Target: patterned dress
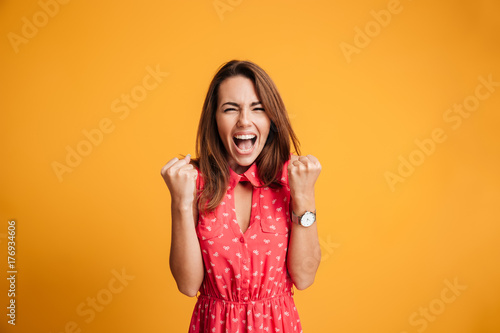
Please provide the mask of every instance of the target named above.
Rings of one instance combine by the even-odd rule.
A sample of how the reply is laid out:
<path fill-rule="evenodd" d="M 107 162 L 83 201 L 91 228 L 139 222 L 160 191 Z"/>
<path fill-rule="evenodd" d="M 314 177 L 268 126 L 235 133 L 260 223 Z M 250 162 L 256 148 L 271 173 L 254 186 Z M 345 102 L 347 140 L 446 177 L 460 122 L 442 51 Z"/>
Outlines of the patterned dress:
<path fill-rule="evenodd" d="M 263 187 L 258 175 L 255 162 L 245 173 L 239 175 L 230 169 L 230 182 L 224 199 L 214 211 L 206 214 L 200 214 L 197 227 L 197 232 L 204 262 L 205 274 L 191 320 L 189 332 L 213 332 L 232 333 L 255 332 L 291 332 L 298 333 L 302 332 L 301 324 L 293 299 L 293 284 L 286 267 L 287 252 L 290 228 L 289 208 L 290 192 L 288 185 L 287 162 L 284 166 L 281 180 L 287 185 L 277 189 Z M 234 195 L 234 188 L 239 181 L 249 181 L 253 186 L 250 222 L 248 229 L 243 233 L 236 219 Z M 203 187 L 203 178 L 199 176 L 197 182 L 198 190 Z"/>

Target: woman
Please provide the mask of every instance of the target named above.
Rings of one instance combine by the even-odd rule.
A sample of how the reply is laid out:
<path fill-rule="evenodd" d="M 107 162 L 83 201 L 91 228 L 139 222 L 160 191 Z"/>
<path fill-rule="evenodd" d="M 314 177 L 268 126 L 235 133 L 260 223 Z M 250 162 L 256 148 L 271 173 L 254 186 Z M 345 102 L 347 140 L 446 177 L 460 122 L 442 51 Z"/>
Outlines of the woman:
<path fill-rule="evenodd" d="M 197 159 L 191 159 L 189 155 L 181 159 L 174 158 L 163 167 L 161 173 L 171 194 L 172 232 L 170 267 L 180 292 L 192 297 L 200 293 L 192 316 L 189 332 L 302 332 L 301 325 L 293 299 L 293 285 L 301 291 L 313 283 L 321 256 L 315 220 L 315 207 L 314 185 L 322 167 L 314 155 L 298 156 L 290 154 L 291 142 L 299 155 L 298 141 L 292 129 L 282 100 L 272 80 L 261 68 L 252 62 L 232 60 L 218 70 L 209 87 L 198 128 L 196 148 Z"/>

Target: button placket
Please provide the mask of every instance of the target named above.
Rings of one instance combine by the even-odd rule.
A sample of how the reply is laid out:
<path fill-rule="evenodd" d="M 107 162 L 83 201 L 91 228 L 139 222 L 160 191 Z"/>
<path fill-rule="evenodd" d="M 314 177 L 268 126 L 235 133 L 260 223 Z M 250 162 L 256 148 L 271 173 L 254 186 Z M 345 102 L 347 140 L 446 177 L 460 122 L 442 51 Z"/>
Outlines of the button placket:
<path fill-rule="evenodd" d="M 249 275 L 250 267 L 249 269 L 250 263 L 249 252 L 247 248 L 246 243 L 242 243 L 242 253 L 243 253 L 242 257 L 240 261 L 240 275 L 241 273 L 240 283 L 241 291 L 240 296 L 242 301 L 248 301 L 249 299 Z"/>
<path fill-rule="evenodd" d="M 251 256 L 254 255 L 247 247 L 248 243 L 246 242 L 246 238 L 242 236 L 241 238 L 245 241 L 241 244 L 243 248 L 242 251 L 244 254 L 241 259 L 241 294 L 243 301 L 250 301 L 250 290 L 251 276 L 252 270 L 256 268 L 251 266 L 251 262 L 252 264 Z M 260 221 L 256 217 L 260 215 L 260 199 L 261 189 L 257 187 L 253 187 L 251 213 L 251 218 L 255 220 L 249 224 L 253 227 L 254 232 L 260 228 Z M 252 238 L 251 242 L 255 242 Z"/>
<path fill-rule="evenodd" d="M 248 248 L 248 242 L 253 240 L 248 239 L 242 231 L 236 219 L 234 189 L 237 183 L 242 179 L 251 182 L 253 186 L 252 191 L 252 195 L 250 221 L 247 231 L 256 230 L 255 228 L 260 228 L 260 221 L 254 217 L 259 214 L 260 198 L 261 190 L 245 176 L 238 175 L 232 179 L 228 191 L 231 195 L 228 200 L 229 206 L 226 210 L 229 214 L 234 235 L 239 239 L 238 246 L 239 250 L 237 255 L 238 259 L 238 271 L 234 273 L 240 276 L 238 277 L 235 282 L 238 298 L 242 301 L 250 301 L 250 294 L 251 272 L 253 268 L 251 266 L 253 253 Z"/>

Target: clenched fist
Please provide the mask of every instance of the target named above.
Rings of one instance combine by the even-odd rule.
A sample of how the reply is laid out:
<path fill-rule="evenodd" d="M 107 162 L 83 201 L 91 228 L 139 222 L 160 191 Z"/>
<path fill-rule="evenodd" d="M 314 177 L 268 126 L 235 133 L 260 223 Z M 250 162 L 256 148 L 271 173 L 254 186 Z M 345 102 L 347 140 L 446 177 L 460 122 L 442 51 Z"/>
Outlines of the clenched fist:
<path fill-rule="evenodd" d="M 194 202 L 195 196 L 197 174 L 197 171 L 191 163 L 190 165 L 190 156 L 189 154 L 184 158 L 179 160 L 177 157 L 169 161 L 161 170 L 161 174 L 170 192 L 171 196 L 173 202 L 183 205 L 190 205 Z"/>
<path fill-rule="evenodd" d="M 301 156 L 292 155 L 288 168 L 288 177 L 292 200 L 293 211 L 297 214 L 301 214 L 307 210 L 311 211 L 315 209 L 314 189 L 315 183 L 321 171 L 321 165 L 317 158 L 311 155 Z"/>

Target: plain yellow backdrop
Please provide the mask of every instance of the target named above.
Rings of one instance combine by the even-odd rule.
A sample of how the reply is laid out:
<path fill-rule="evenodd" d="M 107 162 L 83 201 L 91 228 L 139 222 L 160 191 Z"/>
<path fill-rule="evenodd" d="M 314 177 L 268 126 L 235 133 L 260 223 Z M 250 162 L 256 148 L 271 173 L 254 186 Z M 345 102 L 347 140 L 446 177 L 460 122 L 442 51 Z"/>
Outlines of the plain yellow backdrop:
<path fill-rule="evenodd" d="M 168 267 L 170 236 L 170 197 L 159 169 L 172 157 L 194 152 L 197 123 L 208 84 L 219 66 L 230 59 L 253 60 L 268 72 L 279 88 L 305 153 L 317 156 L 324 167 L 317 184 L 318 223 L 323 256 L 314 286 L 294 295 L 305 332 L 461 333 L 500 332 L 500 239 L 500 134 L 500 4 L 497 0 L 285 1 L 241 0 L 153 1 L 4 0 L 0 2 L 0 156 L 0 277 L 0 332 L 186 332 L 195 301 L 179 293 Z M 16 326 L 8 325 L 7 221 L 16 220 Z"/>

